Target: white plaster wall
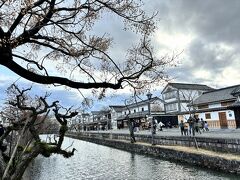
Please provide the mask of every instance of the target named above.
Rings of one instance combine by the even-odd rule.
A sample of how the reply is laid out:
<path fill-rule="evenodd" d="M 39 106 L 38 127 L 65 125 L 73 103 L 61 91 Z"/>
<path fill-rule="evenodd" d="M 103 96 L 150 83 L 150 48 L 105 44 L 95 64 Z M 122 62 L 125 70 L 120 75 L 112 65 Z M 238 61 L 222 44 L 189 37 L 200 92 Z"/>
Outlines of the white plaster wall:
<path fill-rule="evenodd" d="M 219 120 L 219 117 L 218 112 L 210 112 L 211 116 L 211 119 L 206 119 L 209 120 Z"/>
<path fill-rule="evenodd" d="M 234 120 L 235 118 L 234 111 L 230 110 L 228 110 L 227 112 L 226 110 L 227 119 L 230 120 Z M 232 116 L 230 116 L 231 113 Z"/>
<path fill-rule="evenodd" d="M 212 112 L 206 112 L 206 113 L 210 113 L 211 115 L 211 119 L 206 119 L 205 117 L 205 112 L 201 113 L 197 113 L 197 114 L 200 120 L 201 118 L 205 121 L 206 120 L 217 121 L 219 120 L 219 116 L 218 113 L 221 112 L 226 112 L 227 121 L 228 120 L 234 120 L 235 118 L 234 111 L 230 110 L 225 110 L 227 111 Z M 190 115 L 188 114 L 184 114 L 183 116 L 184 122 L 186 122 Z M 179 120 L 183 118 L 181 117 L 179 117 Z M 230 115 L 230 114 L 232 114 L 231 118 Z"/>
<path fill-rule="evenodd" d="M 116 119 L 113 119 L 111 122 L 112 127 L 113 129 L 117 129 L 117 123 Z"/>
<path fill-rule="evenodd" d="M 221 104 L 219 103 L 215 103 L 217 104 L 209 104 L 209 108 L 216 108 L 221 107 Z"/>
<path fill-rule="evenodd" d="M 177 98 L 174 98 L 170 99 L 164 101 L 167 103 L 172 102 L 177 100 Z"/>
<path fill-rule="evenodd" d="M 234 112 L 230 110 L 224 110 L 226 111 L 212 112 L 211 113 L 211 119 L 208 120 L 219 120 L 219 114 L 217 113 L 221 112 L 225 112 L 226 114 L 227 121 L 228 120 L 234 120 L 235 119 Z M 203 114 L 203 119 L 205 119 L 205 113 L 200 113 Z M 231 118 L 230 115 L 230 114 L 232 114 Z"/>
<path fill-rule="evenodd" d="M 117 112 L 113 109 L 111 109 L 111 119 L 113 119 L 117 117 Z"/>
<path fill-rule="evenodd" d="M 117 115 L 117 117 L 120 117 L 122 114 L 122 112 L 118 112 Z"/>
<path fill-rule="evenodd" d="M 142 112 L 142 108 L 144 108 L 144 111 L 147 111 L 148 110 L 148 106 L 146 105 L 142 105 L 144 106 L 140 106 L 133 108 L 129 108 L 131 112 L 132 113 L 134 113 L 134 109 L 136 114 L 138 112 Z"/>
<path fill-rule="evenodd" d="M 121 115 L 125 115 L 129 113 L 127 112 L 129 111 L 125 110 L 123 111 L 122 111 Z"/>
<path fill-rule="evenodd" d="M 167 109 L 167 106 L 169 107 L 169 103 L 168 105 L 165 106 L 166 110 L 166 112 L 174 112 L 180 110 L 178 108 L 178 104 L 176 103 L 172 103 L 175 104 L 176 108 L 174 109 Z"/>

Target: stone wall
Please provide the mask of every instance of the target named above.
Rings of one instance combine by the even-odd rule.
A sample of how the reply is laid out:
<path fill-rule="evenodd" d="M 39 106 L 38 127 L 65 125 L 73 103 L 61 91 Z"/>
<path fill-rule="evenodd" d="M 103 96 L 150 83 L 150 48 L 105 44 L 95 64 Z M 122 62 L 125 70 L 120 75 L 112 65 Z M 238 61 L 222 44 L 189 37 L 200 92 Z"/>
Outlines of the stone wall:
<path fill-rule="evenodd" d="M 196 145 L 200 148 L 213 151 L 222 152 L 226 152 L 240 154 L 240 139 L 225 139 L 217 138 L 219 139 L 214 138 L 196 137 L 195 138 L 187 136 L 155 136 L 154 142 L 157 144 L 162 145 L 174 145 L 190 147 L 196 147 Z M 91 137 L 95 138 L 108 139 L 129 140 L 130 142 L 130 138 L 129 134 L 119 134 L 113 133 L 115 134 L 108 133 L 104 133 L 82 132 L 77 133 L 83 136 Z M 137 142 L 142 142 L 151 143 L 151 135 L 146 135 L 137 134 L 135 137 Z"/>
<path fill-rule="evenodd" d="M 224 158 L 220 156 L 215 156 L 203 154 L 196 153 L 186 152 L 182 150 L 179 150 L 157 146 L 153 146 L 150 144 L 145 143 L 143 144 L 134 144 L 130 143 L 127 141 L 121 141 L 114 139 L 106 139 L 107 135 L 108 134 L 78 134 L 74 133 L 76 134 L 68 134 L 68 136 L 74 138 L 83 140 L 107 146 L 124 150 L 138 153 L 151 155 L 169 160 L 172 160 L 185 163 L 191 164 L 216 170 L 220 170 L 225 172 L 229 172 L 233 173 L 240 174 L 240 160 L 232 160 Z M 116 136 L 118 135 L 114 135 L 112 136 Z"/>

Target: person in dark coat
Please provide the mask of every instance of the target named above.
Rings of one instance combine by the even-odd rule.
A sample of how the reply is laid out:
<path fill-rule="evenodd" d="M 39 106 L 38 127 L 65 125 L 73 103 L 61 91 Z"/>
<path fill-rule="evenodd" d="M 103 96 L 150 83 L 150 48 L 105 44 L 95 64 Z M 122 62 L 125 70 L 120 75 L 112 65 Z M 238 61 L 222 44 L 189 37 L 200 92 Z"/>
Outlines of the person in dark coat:
<path fill-rule="evenodd" d="M 2 124 L 0 124 L 0 138 L 4 133 L 4 128 Z"/>

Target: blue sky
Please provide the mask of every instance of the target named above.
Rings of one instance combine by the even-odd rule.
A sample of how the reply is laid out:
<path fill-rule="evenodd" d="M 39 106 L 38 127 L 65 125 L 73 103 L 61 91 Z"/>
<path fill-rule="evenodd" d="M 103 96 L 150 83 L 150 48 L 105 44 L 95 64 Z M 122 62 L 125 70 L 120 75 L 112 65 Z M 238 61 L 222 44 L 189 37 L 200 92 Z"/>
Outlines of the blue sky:
<path fill-rule="evenodd" d="M 208 1 L 194 0 L 173 0 L 169 1 L 161 0 L 142 0 L 145 4 L 144 8 L 150 13 L 154 11 L 158 11 L 157 19 L 159 19 L 158 28 L 152 37 L 154 47 L 157 51 L 159 57 L 165 54 L 181 53 L 178 58 L 178 66 L 168 70 L 168 74 L 172 77 L 172 82 L 199 83 L 208 85 L 212 87 L 217 88 L 240 84 L 240 75 L 239 73 L 240 65 L 239 61 L 240 57 L 240 43 L 239 39 L 240 35 L 240 10 L 240 0 L 234 0 L 229 1 L 223 0 L 214 0 Z M 108 15 L 103 17 L 102 21 L 98 21 L 95 27 L 95 33 L 106 33 L 113 37 L 113 46 L 110 54 L 116 57 L 120 57 L 119 62 L 127 50 L 126 45 L 136 42 L 139 38 L 132 33 L 123 31 L 122 23 Z M 41 93 L 48 91 L 52 92 L 51 100 L 58 100 L 67 106 L 73 105 L 77 107 L 81 105 L 82 98 L 79 92 L 69 89 L 50 86 L 46 86 L 34 84 L 34 92 Z M 100 101 L 95 101 L 94 106 L 90 109 L 95 110 L 100 109 L 107 105 L 111 105 L 124 104 L 124 100 L 132 94 L 127 90 L 121 90 L 116 92 L 109 92 L 107 97 Z M 12 82 L 16 81 L 19 77 L 0 65 L 0 84 L 1 102 L 4 98 L 4 91 Z M 19 85 L 24 87 L 32 85 L 32 83 L 21 78 L 18 81 Z M 160 93 L 164 86 L 164 84 L 152 91 L 154 95 L 160 96 Z M 89 96 L 89 91 L 83 91 L 84 95 Z"/>

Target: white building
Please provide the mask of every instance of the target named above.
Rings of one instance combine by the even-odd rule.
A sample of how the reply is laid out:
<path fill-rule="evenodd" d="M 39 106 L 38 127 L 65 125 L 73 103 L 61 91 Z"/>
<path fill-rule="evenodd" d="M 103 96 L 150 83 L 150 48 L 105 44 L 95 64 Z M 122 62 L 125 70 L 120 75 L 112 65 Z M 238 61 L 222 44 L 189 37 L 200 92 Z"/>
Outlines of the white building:
<path fill-rule="evenodd" d="M 118 115 L 121 115 L 117 117 L 117 127 L 120 128 L 126 128 L 127 126 L 127 121 L 126 116 L 128 115 L 129 118 L 134 120 L 136 122 L 141 126 L 144 126 L 145 123 L 149 114 L 149 109 L 151 113 L 151 116 L 158 116 L 164 114 L 165 114 L 164 107 L 164 101 L 157 97 L 154 97 L 149 100 L 151 101 L 147 100 L 149 99 L 141 101 L 132 103 L 127 105 L 120 109 L 122 110 L 121 114 L 119 111 Z M 150 105 L 150 109 L 148 108 L 148 104 Z"/>
<path fill-rule="evenodd" d="M 110 106 L 109 105 L 111 116 L 111 121 L 112 127 L 113 129 L 117 129 L 117 118 L 121 116 L 123 111 L 125 107 L 126 106 L 119 106 L 121 105 L 115 106 L 117 105 L 113 106 L 114 105 Z"/>
<path fill-rule="evenodd" d="M 201 119 L 202 118 L 203 120 L 208 122 L 210 128 L 234 128 L 239 127 L 240 124 L 239 119 L 235 118 L 235 114 L 232 107 L 236 101 L 237 99 L 234 95 L 233 97 L 233 92 L 235 92 L 240 89 L 240 85 L 235 85 L 237 86 L 233 86 L 219 89 L 210 91 L 204 93 L 193 102 L 194 106 L 196 107 L 195 114 L 197 116 Z M 182 119 L 187 119 L 189 116 L 189 114 L 182 115 Z"/>
<path fill-rule="evenodd" d="M 165 87 L 161 93 L 162 93 L 163 101 L 165 102 L 164 105 L 166 114 L 175 114 L 177 115 L 183 112 L 189 111 L 191 106 L 187 106 L 190 104 L 188 103 L 191 103 L 204 92 L 206 92 L 214 89 L 210 87 L 205 85 L 199 84 L 194 84 L 174 83 L 168 83 Z"/>

